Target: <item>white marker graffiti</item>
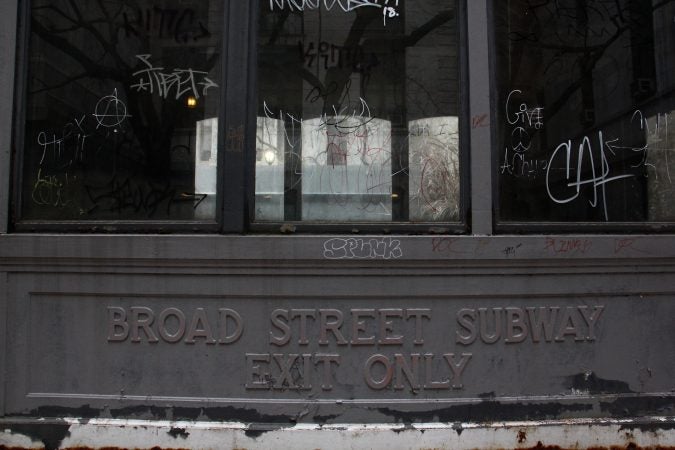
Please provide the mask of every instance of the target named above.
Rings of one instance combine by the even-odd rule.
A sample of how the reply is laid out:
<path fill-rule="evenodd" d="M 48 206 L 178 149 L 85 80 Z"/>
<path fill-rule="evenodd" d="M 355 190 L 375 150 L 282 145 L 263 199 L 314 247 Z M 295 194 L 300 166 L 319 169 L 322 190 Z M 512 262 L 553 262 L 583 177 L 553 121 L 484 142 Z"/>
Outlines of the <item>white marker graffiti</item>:
<path fill-rule="evenodd" d="M 370 239 L 352 238 L 335 238 L 324 242 L 324 257 L 328 259 L 397 259 L 403 256 L 400 240 L 391 238 L 374 238 Z"/>
<path fill-rule="evenodd" d="M 114 128 L 120 125 L 126 118 L 131 117 L 127 113 L 126 105 L 118 98 L 117 89 L 114 89 L 113 94 L 102 98 L 97 102 L 93 115 L 97 123 L 97 130 L 99 127 L 110 128 Z"/>
<path fill-rule="evenodd" d="M 400 15 L 395 9 L 399 4 L 399 0 L 270 0 L 270 11 L 276 8 L 280 10 L 287 9 L 291 11 L 302 11 L 319 9 L 322 5 L 325 10 L 330 11 L 336 6 L 344 12 L 351 12 L 359 8 L 367 7 L 382 8 L 384 24 L 386 25 L 387 18 L 393 18 Z"/>
<path fill-rule="evenodd" d="M 206 96 L 209 88 L 216 88 L 219 86 L 206 76 L 209 72 L 190 69 L 175 69 L 171 72 L 164 72 L 165 67 L 154 67 L 150 60 L 151 54 L 135 55 L 147 67 L 134 73 L 134 77 L 140 78 L 136 84 L 130 86 L 137 91 L 147 91 L 150 93 L 155 93 L 165 99 L 169 97 L 172 90 L 175 90 L 175 99 L 178 100 L 185 94 L 191 95 L 198 99 L 202 96 Z"/>

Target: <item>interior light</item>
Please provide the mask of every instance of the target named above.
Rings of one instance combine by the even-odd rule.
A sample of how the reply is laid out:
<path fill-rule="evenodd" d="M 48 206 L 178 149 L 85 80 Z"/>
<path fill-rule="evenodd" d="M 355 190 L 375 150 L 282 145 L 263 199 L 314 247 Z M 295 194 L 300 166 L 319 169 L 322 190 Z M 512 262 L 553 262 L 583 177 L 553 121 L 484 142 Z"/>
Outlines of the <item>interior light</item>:
<path fill-rule="evenodd" d="M 268 165 L 272 165 L 276 160 L 276 152 L 273 150 L 265 150 L 263 154 L 263 158 Z"/>
<path fill-rule="evenodd" d="M 193 96 L 188 96 L 187 99 L 186 104 L 188 108 L 192 109 L 196 108 L 197 104 L 197 99 Z"/>

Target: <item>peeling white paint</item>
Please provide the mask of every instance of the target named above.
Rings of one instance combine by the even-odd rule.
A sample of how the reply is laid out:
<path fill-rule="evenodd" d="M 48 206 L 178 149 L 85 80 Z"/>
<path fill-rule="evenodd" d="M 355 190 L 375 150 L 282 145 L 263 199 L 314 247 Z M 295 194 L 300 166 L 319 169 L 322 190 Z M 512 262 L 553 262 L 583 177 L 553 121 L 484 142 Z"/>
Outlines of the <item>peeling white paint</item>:
<path fill-rule="evenodd" d="M 336 424 L 324 425 L 302 424 L 274 429 L 274 425 L 268 426 L 237 423 L 100 419 L 0 419 L 0 446 L 26 448 L 43 448 L 43 443 L 20 433 L 12 432 L 12 425 L 31 425 L 68 424 L 70 428 L 60 447 L 186 448 L 203 449 L 242 449 L 253 450 L 277 448 L 292 448 L 297 450 L 332 449 L 451 449 L 455 450 L 476 449 L 530 448 L 540 444 L 571 448 L 626 446 L 632 444 L 638 447 L 675 446 L 675 417 L 650 417 L 646 418 L 620 420 L 584 419 L 555 421 L 480 423 L 432 423 L 408 425 L 392 424 Z"/>

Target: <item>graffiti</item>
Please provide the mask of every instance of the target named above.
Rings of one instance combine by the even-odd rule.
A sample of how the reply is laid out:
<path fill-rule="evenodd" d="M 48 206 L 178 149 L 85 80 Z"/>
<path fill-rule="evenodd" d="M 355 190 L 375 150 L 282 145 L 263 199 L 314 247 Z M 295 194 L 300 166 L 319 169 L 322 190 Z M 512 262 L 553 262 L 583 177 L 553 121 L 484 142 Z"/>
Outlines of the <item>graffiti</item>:
<path fill-rule="evenodd" d="M 372 238 L 368 239 L 358 238 L 335 238 L 324 242 L 324 257 L 327 259 L 385 259 L 385 260 L 402 258 L 403 254 L 400 240 L 391 238 Z"/>
<path fill-rule="evenodd" d="M 97 128 L 101 127 L 108 128 L 114 128 L 120 125 L 125 120 L 131 116 L 127 114 L 127 109 L 125 104 L 118 98 L 117 89 L 114 89 L 113 94 L 101 98 L 97 103 L 95 107 L 95 111 L 93 115 L 97 123 Z"/>
<path fill-rule="evenodd" d="M 147 54 L 135 55 L 146 67 L 133 73 L 133 76 L 138 78 L 138 82 L 130 86 L 138 92 L 146 91 L 152 94 L 155 93 L 160 97 L 166 99 L 171 95 L 172 90 L 175 91 L 174 97 L 177 101 L 185 95 L 194 96 L 197 100 L 202 96 L 206 96 L 209 88 L 218 88 L 218 85 L 207 76 L 209 72 L 190 69 L 174 69 L 170 72 L 164 72 L 165 67 L 154 67 L 150 60 L 152 55 Z"/>
<path fill-rule="evenodd" d="M 579 254 L 577 253 L 585 254 L 592 246 L 592 241 L 585 239 L 570 238 L 566 239 L 546 238 L 544 249 L 549 251 L 556 255 L 573 254 Z"/>
<path fill-rule="evenodd" d="M 153 33 L 160 39 L 172 38 L 177 43 L 183 43 L 194 42 L 211 37 L 210 31 L 206 28 L 202 22 L 196 19 L 196 12 L 191 8 L 182 9 L 162 8 L 156 6 L 144 9 L 138 8 L 134 13 L 128 12 L 123 13 L 123 28 L 126 39 L 132 36 L 138 36 L 142 33 L 148 34 Z"/>
<path fill-rule="evenodd" d="M 340 69 L 347 68 L 354 72 L 366 75 L 370 74 L 373 69 L 381 64 L 375 52 L 366 54 L 361 46 L 353 46 L 349 47 L 339 46 L 326 41 L 304 43 L 299 40 L 298 47 L 301 59 L 307 68 L 311 68 L 318 67 L 326 70 L 335 67 Z M 351 83 L 350 79 L 347 83 Z"/>
<path fill-rule="evenodd" d="M 535 178 L 543 173 L 549 166 L 549 160 L 529 157 L 532 143 L 531 133 L 541 130 L 544 126 L 543 107 L 531 107 L 524 101 L 520 100 L 519 105 L 515 98 L 524 96 L 521 90 L 513 90 L 508 94 L 505 106 L 505 110 L 507 125 L 507 133 L 511 132 L 510 137 L 506 142 L 503 159 L 500 168 L 501 174 L 507 174 L 518 178 L 522 177 Z"/>
<path fill-rule="evenodd" d="M 70 179 L 67 173 L 60 175 L 42 175 L 42 169 L 39 169 L 36 180 L 31 191 L 31 198 L 34 203 L 41 206 L 64 207 L 72 203 L 71 194 L 71 181 L 76 182 L 76 177 Z"/>
<path fill-rule="evenodd" d="M 471 128 L 473 129 L 489 127 L 490 123 L 489 118 L 489 114 L 485 113 L 471 117 Z"/>
<path fill-rule="evenodd" d="M 597 143 L 595 147 L 588 137 L 584 136 L 578 147 L 574 147 L 571 140 L 561 143 L 554 151 L 550 158 L 546 173 L 546 188 L 550 199 L 557 204 L 563 204 L 571 202 L 579 197 L 583 186 L 591 185 L 592 199 L 588 201 L 593 208 L 598 207 L 601 199 L 605 219 L 609 221 L 609 215 L 606 204 L 606 185 L 611 182 L 635 176 L 631 174 L 623 174 L 610 176 L 611 170 L 605 150 L 607 148 L 611 151 L 603 139 L 603 134 L 599 130 Z M 550 179 L 550 168 L 557 162 L 561 162 L 565 172 L 563 183 L 568 191 L 567 195 L 553 191 Z M 595 165 L 599 162 L 599 167 Z"/>
<path fill-rule="evenodd" d="M 364 7 L 382 8 L 385 14 L 391 17 L 395 17 L 396 9 L 392 6 L 386 6 L 391 5 L 398 6 L 400 0 L 269 0 L 270 11 L 276 8 L 280 10 L 287 9 L 291 11 L 302 11 L 315 10 L 319 9 L 322 5 L 325 10 L 330 11 L 334 8 L 340 9 L 344 12 L 351 12 Z"/>

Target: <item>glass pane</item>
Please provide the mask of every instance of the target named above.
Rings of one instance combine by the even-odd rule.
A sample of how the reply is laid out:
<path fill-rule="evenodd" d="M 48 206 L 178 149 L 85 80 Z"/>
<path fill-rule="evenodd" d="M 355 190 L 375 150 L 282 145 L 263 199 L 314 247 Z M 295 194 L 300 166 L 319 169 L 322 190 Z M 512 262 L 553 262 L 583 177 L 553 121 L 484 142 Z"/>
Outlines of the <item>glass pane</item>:
<path fill-rule="evenodd" d="M 459 221 L 459 135 L 458 35 L 456 2 L 445 0 L 390 0 L 359 2 L 338 0 L 295 1 L 272 0 L 261 2 L 258 63 L 258 103 L 255 216 L 256 221 L 329 221 L 334 222 Z"/>
<path fill-rule="evenodd" d="M 671 0 L 558 0 L 554 1 L 500 0 L 494 2 L 496 24 L 500 195 L 500 219 L 509 221 L 618 222 L 675 221 L 675 114 L 675 54 L 672 49 L 675 42 L 675 2 Z"/>
<path fill-rule="evenodd" d="M 28 86 L 23 158 L 22 219 L 35 220 L 190 220 L 215 218 L 217 139 L 217 120 L 220 92 L 222 2 L 218 0 L 117 0 L 95 1 L 33 0 L 31 10 Z"/>

